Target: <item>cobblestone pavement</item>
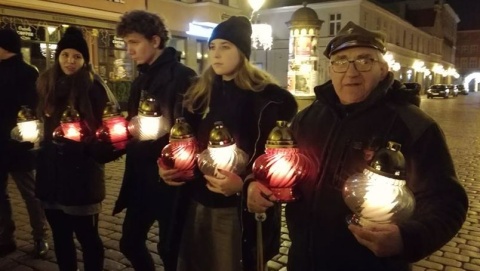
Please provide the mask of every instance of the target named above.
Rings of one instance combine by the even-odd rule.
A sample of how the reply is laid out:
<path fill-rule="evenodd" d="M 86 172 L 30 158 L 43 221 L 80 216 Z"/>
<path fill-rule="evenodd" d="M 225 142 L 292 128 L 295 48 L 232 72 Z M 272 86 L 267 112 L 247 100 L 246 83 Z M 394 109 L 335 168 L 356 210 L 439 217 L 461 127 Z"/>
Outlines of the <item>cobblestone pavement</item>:
<path fill-rule="evenodd" d="M 480 164 L 480 93 L 471 93 L 470 95 L 447 99 L 422 99 L 421 108 L 439 122 L 445 133 L 456 166 L 459 179 L 469 193 L 470 207 L 467 220 L 459 233 L 447 244 L 429 257 L 414 264 L 413 271 L 420 271 L 444 270 L 448 271 L 465 270 L 480 270 Z M 133 270 L 128 260 L 119 252 L 118 243 L 121 233 L 121 226 L 124 213 L 111 217 L 111 211 L 119 190 L 123 171 L 124 161 L 120 160 L 106 165 L 107 195 L 103 205 L 104 209 L 100 217 L 100 231 L 106 251 L 105 256 L 105 270 L 112 271 L 123 270 Z M 16 234 L 18 248 L 16 252 L 0 259 L 0 271 L 57 271 L 54 254 L 51 249 L 45 260 L 33 259 L 30 253 L 33 248 L 28 217 L 25 205 L 14 183 L 10 182 L 9 187 L 14 213 L 14 218 L 17 227 Z M 287 255 L 289 244 L 287 227 L 283 227 L 281 252 L 268 264 L 270 270 L 286 271 L 285 264 L 288 259 Z M 155 225 L 150 232 L 147 243 L 157 264 L 157 270 L 163 271 L 160 259 L 156 253 L 155 245 L 158 240 L 157 229 Z M 50 237 L 49 243 L 51 247 L 53 243 Z M 77 251 L 80 260 L 81 252 Z"/>

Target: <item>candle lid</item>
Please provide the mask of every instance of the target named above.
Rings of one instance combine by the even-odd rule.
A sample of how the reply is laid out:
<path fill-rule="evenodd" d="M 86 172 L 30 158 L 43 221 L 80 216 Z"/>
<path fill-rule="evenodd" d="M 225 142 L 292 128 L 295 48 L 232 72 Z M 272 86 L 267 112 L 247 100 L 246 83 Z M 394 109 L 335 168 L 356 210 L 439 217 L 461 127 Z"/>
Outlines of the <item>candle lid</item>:
<path fill-rule="evenodd" d="M 288 126 L 288 122 L 283 120 L 280 120 L 276 122 L 276 127 L 273 128 L 268 137 L 266 143 L 265 147 L 268 148 L 291 148 L 296 147 L 296 143 L 293 137 L 293 134 L 291 130 Z"/>
<path fill-rule="evenodd" d="M 63 123 L 79 122 L 80 120 L 80 116 L 77 110 L 70 106 L 67 106 L 66 110 L 63 113 L 60 122 Z"/>
<path fill-rule="evenodd" d="M 231 145 L 235 143 L 234 139 L 233 138 L 227 128 L 224 126 L 222 121 L 218 121 L 214 123 L 214 128 L 211 130 L 209 138 L 209 147 L 222 147 Z"/>
<path fill-rule="evenodd" d="M 170 132 L 170 140 L 176 140 L 190 138 L 194 136 L 192 127 L 186 122 L 184 117 L 180 117 L 176 119 L 175 123 L 171 129 Z"/>
<path fill-rule="evenodd" d="M 20 110 L 17 115 L 17 122 L 23 122 L 35 120 L 36 118 L 32 110 L 25 105 L 22 105 Z"/>
<path fill-rule="evenodd" d="M 115 116 L 119 116 L 120 115 L 119 108 L 114 104 L 116 103 L 111 102 L 107 102 L 105 107 L 103 113 L 102 117 L 103 119 L 108 118 Z"/>
<path fill-rule="evenodd" d="M 160 109 L 157 103 L 155 98 L 151 96 L 148 96 L 140 102 L 140 105 L 138 110 L 139 114 L 143 115 L 144 116 L 155 116 L 155 117 L 160 115 Z"/>

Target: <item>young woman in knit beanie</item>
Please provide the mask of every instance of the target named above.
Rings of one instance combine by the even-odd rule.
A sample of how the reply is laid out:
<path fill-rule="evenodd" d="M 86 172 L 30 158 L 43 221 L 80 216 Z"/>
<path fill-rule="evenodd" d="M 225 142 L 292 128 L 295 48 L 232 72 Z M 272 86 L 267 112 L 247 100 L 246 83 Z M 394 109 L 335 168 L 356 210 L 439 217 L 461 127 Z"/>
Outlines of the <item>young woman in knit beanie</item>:
<path fill-rule="evenodd" d="M 44 137 L 38 154 L 36 184 L 36 195 L 43 203 L 47 219 L 51 227 L 58 266 L 61 271 L 77 271 L 77 260 L 74 233 L 82 248 L 85 271 L 103 271 L 104 251 L 103 244 L 98 232 L 98 221 L 102 202 L 105 196 L 104 171 L 104 163 L 116 158 L 113 148 L 105 143 L 100 143 L 95 140 L 95 132 L 102 122 L 102 114 L 108 100 L 107 91 L 94 75 L 90 67 L 90 57 L 87 44 L 83 37 L 81 30 L 69 26 L 57 46 L 54 65 L 39 76 L 37 83 L 37 88 L 39 95 L 39 104 L 37 110 L 37 114 L 44 124 Z M 65 138 L 54 138 L 53 134 L 68 106 L 79 112 L 83 127 L 81 143 Z"/>
<path fill-rule="evenodd" d="M 248 18 L 234 16 L 219 24 L 213 31 L 209 41 L 209 57 L 210 65 L 199 79 L 187 92 L 183 100 L 184 116 L 195 131 L 200 151 L 207 148 L 210 132 L 216 122 L 221 120 L 234 139 L 237 146 L 249 155 L 247 170 L 240 176 L 232 172 L 220 169 L 217 176 L 204 175 L 198 172 L 196 179 L 187 183 L 191 193 L 191 202 L 183 233 L 178 266 L 178 271 L 228 271 L 255 270 L 255 222 L 253 215 L 241 209 L 241 193 L 244 180 L 250 172 L 253 161 L 263 153 L 267 136 L 274 127 L 277 120 L 291 120 L 297 111 L 297 105 L 292 95 L 277 85 L 269 74 L 257 68 L 249 62 L 252 44 L 251 39 L 252 29 Z M 278 253 L 279 236 L 269 236 L 265 233 L 265 260 Z M 161 168 L 160 175 L 169 184 L 176 184 L 169 181 L 177 178 L 182 174 L 176 170 L 168 170 Z"/>

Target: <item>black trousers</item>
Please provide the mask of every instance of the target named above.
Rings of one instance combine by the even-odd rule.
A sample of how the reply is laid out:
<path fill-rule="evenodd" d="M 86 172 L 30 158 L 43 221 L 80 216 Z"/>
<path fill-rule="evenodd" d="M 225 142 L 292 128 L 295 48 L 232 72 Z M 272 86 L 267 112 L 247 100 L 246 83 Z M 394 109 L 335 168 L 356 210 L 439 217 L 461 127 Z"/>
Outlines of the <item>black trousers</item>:
<path fill-rule="evenodd" d="M 176 205 L 178 189 L 171 187 L 166 187 L 154 197 L 152 195 L 146 196 L 147 200 L 139 201 L 132 204 L 127 208 L 123 224 L 122 232 L 122 236 L 120 240 L 120 250 L 129 260 L 136 271 L 155 271 L 155 266 L 151 254 L 147 247 L 148 238 L 148 234 L 153 224 L 158 221 L 158 231 L 159 240 L 157 244 L 157 248 L 159 255 L 163 262 L 165 271 L 176 271 L 180 242 L 183 226 L 183 222 L 186 210 L 186 203 L 185 207 Z"/>
<path fill-rule="evenodd" d="M 84 271 L 102 271 L 104 260 L 104 247 L 98 231 L 99 214 L 83 216 L 70 215 L 65 213 L 61 210 L 51 209 L 45 209 L 45 214 L 50 225 L 53 237 L 56 257 L 58 266 L 60 271 L 77 271 L 77 253 L 74 241 L 74 234 L 81 246 L 83 254 L 84 266 Z"/>

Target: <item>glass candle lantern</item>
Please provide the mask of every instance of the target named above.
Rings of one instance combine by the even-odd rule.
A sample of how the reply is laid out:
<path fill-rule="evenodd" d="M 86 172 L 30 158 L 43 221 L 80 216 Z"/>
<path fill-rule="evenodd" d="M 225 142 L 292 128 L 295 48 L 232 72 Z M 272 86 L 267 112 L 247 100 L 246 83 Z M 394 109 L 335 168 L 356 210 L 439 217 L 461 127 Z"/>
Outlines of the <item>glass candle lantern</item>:
<path fill-rule="evenodd" d="M 176 169 L 183 171 L 193 170 L 196 166 L 197 144 L 191 126 L 187 123 L 183 117 L 176 119 L 176 122 L 170 130 L 169 143 L 162 149 L 158 164 L 160 164 L 168 169 Z"/>
<path fill-rule="evenodd" d="M 300 153 L 293 138 L 292 132 L 288 127 L 286 121 L 277 121 L 277 125 L 270 133 L 266 143 L 265 153 L 258 157 L 255 161 L 252 169 L 255 179 L 259 181 L 270 189 L 277 199 L 277 201 L 282 203 L 294 201 L 300 197 L 294 191 L 294 187 L 297 183 L 302 181 L 311 176 L 316 172 L 314 164 L 304 155 Z"/>
<path fill-rule="evenodd" d="M 32 110 L 25 105 L 21 106 L 21 110 L 17 113 L 17 126 L 12 129 L 11 134 L 11 138 L 18 141 L 23 142 L 31 142 L 35 144 L 41 141 L 43 134 L 43 128 L 40 122 L 36 118 Z"/>
<path fill-rule="evenodd" d="M 348 218 L 348 222 L 366 226 L 370 223 L 397 223 L 406 220 L 412 215 L 415 205 L 415 200 L 411 191 L 407 188 L 405 178 L 405 160 L 400 150 L 401 144 L 389 141 L 387 147 L 379 150 L 375 155 L 370 165 L 366 167 L 362 173 L 355 174 L 346 180 L 343 190 L 344 201 L 347 205 L 354 213 L 351 218 Z"/>
<path fill-rule="evenodd" d="M 53 135 L 53 139 L 63 138 L 67 138 L 67 139 L 79 142 L 82 140 L 84 135 L 83 132 L 82 122 L 79 114 L 77 110 L 70 106 L 67 106 L 66 110 L 63 113 L 60 121 L 60 125 L 54 130 Z"/>
<path fill-rule="evenodd" d="M 113 102 L 108 102 L 104 110 L 103 115 L 103 120 L 102 126 L 96 131 L 96 135 L 99 141 L 108 142 L 112 144 L 116 149 L 124 149 L 126 145 L 128 138 L 128 133 L 127 129 L 128 123 L 118 110 L 117 106 Z"/>
<path fill-rule="evenodd" d="M 142 141 L 151 140 L 155 140 L 159 138 L 168 133 L 170 125 L 167 119 L 160 115 L 160 110 L 154 97 L 147 97 L 140 102 L 140 106 L 138 111 L 138 115 L 131 119 L 128 125 L 128 130 L 131 135 L 136 139 Z"/>
<path fill-rule="evenodd" d="M 197 163 L 201 172 L 205 174 L 205 175 L 218 176 L 218 169 L 221 169 L 232 172 L 238 175 L 244 172 L 247 164 L 248 164 L 248 156 L 244 151 L 237 147 L 233 138 L 221 121 L 219 121 L 214 123 L 214 128 L 210 131 L 208 147 L 198 156 Z"/>

